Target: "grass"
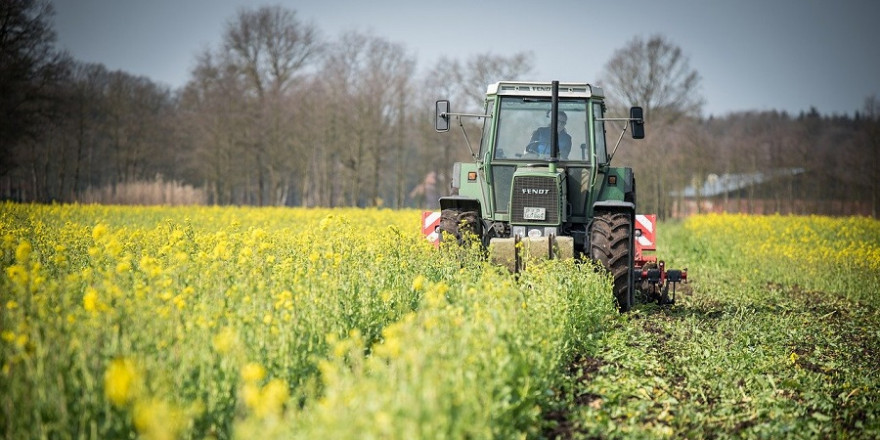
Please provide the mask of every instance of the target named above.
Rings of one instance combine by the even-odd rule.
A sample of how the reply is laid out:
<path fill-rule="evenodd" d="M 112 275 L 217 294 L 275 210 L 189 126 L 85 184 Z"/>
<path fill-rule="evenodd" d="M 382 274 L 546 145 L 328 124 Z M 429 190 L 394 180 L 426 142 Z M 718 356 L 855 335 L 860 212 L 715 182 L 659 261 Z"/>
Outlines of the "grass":
<path fill-rule="evenodd" d="M 742 222 L 768 222 L 768 232 L 778 227 L 821 228 L 829 219 L 720 216 L 709 219 L 715 226 L 703 230 L 701 217 L 681 224 L 661 224 L 660 253 L 670 258 L 670 267 L 688 267 L 691 281 L 675 306 L 662 308 L 642 304 L 634 312 L 620 317 L 604 336 L 589 363 L 599 366 L 575 381 L 575 395 L 587 396 L 568 418 L 577 421 L 571 437 L 644 438 L 662 437 L 715 438 L 876 438 L 880 433 L 880 381 L 875 374 L 880 363 L 880 315 L 874 290 L 876 274 L 835 270 L 835 265 L 868 265 L 876 263 L 834 260 L 823 246 L 803 247 L 801 258 L 808 262 L 817 251 L 826 255 L 827 267 L 804 267 L 791 264 L 784 252 L 775 255 L 750 251 L 769 238 L 758 234 L 737 237 L 735 226 Z M 880 243 L 877 235 L 863 234 L 862 238 L 876 250 Z M 877 222 L 863 222 L 876 232 Z M 845 285 L 851 290 L 830 290 Z M 835 243 L 845 249 L 849 243 Z"/>

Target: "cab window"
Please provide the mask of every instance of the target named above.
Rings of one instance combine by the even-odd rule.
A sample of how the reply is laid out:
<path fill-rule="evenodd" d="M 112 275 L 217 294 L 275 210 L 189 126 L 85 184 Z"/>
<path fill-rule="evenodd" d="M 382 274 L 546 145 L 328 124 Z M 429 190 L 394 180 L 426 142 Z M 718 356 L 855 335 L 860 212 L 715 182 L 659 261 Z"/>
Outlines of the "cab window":
<path fill-rule="evenodd" d="M 598 163 L 606 163 L 607 161 L 606 141 L 605 136 L 604 121 L 598 120 L 604 117 L 603 106 L 601 102 L 593 102 L 593 115 L 595 119 L 594 132 L 597 160 Z"/>
<path fill-rule="evenodd" d="M 502 97 L 497 117 L 498 121 L 495 143 L 495 159 L 522 160 L 549 159 L 549 143 L 551 115 L 551 103 L 549 98 L 515 97 Z M 559 99 L 560 123 L 558 134 L 560 149 L 560 160 L 577 161 L 586 161 L 589 157 L 587 138 L 588 129 L 587 104 L 585 99 L 569 100 Z"/>
<path fill-rule="evenodd" d="M 487 117 L 488 118 L 482 118 L 483 122 L 483 126 L 481 136 L 479 156 L 482 160 L 485 156 L 490 140 L 491 129 L 493 120 Z M 488 99 L 486 103 L 484 114 L 493 114 L 495 101 L 494 99 Z"/>

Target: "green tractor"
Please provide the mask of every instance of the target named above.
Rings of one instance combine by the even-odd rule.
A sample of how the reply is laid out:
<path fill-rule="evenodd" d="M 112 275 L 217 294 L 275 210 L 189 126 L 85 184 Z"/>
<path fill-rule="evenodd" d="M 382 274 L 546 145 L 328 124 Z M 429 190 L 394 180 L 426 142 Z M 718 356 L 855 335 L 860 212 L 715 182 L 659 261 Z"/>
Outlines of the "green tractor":
<path fill-rule="evenodd" d="M 667 271 L 653 259 L 636 258 L 638 241 L 633 239 L 643 231 L 636 227 L 636 184 L 631 168 L 611 166 L 610 162 L 626 131 L 630 129 L 633 139 L 645 138 L 643 112 L 640 107 L 631 107 L 629 118 L 607 118 L 603 89 L 584 83 L 502 81 L 488 86 L 483 114 L 452 113 L 448 99 L 436 101 L 435 128 L 438 132 L 448 131 L 454 117 L 458 120 L 475 162 L 455 164 L 452 186 L 458 194 L 439 198 L 441 210 L 437 227 L 441 239 L 461 241 L 468 233 L 476 236 L 486 248 L 493 261 L 518 273 L 533 258 L 589 258 L 599 262 L 612 274 L 614 294 L 619 310 L 628 311 L 632 307 L 637 283 L 661 302 L 674 301 L 674 284 L 686 278 L 686 271 Z M 463 117 L 481 118 L 483 125 L 479 150 L 474 152 L 461 121 Z M 606 125 L 616 124 L 623 126 L 612 150 L 606 139 Z M 673 300 L 667 295 L 670 283 L 673 287 Z"/>

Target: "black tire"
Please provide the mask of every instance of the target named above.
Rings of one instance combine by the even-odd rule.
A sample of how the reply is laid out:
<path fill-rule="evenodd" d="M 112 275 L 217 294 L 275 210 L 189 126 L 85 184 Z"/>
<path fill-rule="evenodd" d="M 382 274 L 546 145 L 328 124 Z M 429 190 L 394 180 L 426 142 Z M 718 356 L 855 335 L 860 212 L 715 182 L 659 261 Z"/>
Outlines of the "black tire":
<path fill-rule="evenodd" d="M 594 217 L 590 234 L 590 257 L 600 262 L 611 274 L 613 278 L 613 292 L 620 312 L 628 312 L 633 306 L 633 291 L 631 271 L 632 257 L 632 218 L 630 214 L 615 212 L 596 212 Z"/>
<path fill-rule="evenodd" d="M 476 211 L 466 211 L 459 214 L 459 232 L 463 241 L 468 234 L 478 241 L 482 240 L 482 220 Z"/>
<path fill-rule="evenodd" d="M 448 239 L 448 237 L 454 237 L 456 241 L 460 241 L 459 224 L 458 219 L 460 211 L 456 209 L 443 209 L 441 212 L 441 217 L 439 226 L 444 240 Z"/>
<path fill-rule="evenodd" d="M 453 236 L 458 243 L 462 244 L 466 236 L 472 234 L 479 240 L 482 238 L 482 221 L 476 211 L 461 211 L 457 209 L 445 209 L 441 211 L 440 228 L 445 237 Z"/>

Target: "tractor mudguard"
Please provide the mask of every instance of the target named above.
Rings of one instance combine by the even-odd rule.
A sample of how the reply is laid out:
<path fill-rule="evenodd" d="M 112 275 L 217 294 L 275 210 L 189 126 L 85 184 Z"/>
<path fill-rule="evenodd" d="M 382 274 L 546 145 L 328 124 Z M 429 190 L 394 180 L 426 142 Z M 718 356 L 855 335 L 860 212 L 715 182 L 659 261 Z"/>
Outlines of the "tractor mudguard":
<path fill-rule="evenodd" d="M 481 204 L 479 200 L 475 198 L 464 196 L 446 196 L 440 197 L 439 201 L 441 210 L 450 209 L 454 209 L 460 212 L 475 211 L 479 217 L 482 217 L 482 213 Z"/>
<path fill-rule="evenodd" d="M 631 202 L 618 200 L 601 200 L 603 201 L 598 201 L 593 204 L 593 210 L 594 212 L 598 209 L 624 210 L 632 212 L 635 212 L 635 204 Z"/>
<path fill-rule="evenodd" d="M 597 196 L 596 203 L 600 203 L 608 201 L 625 201 L 635 203 L 635 183 L 632 169 L 627 167 L 611 167 L 601 174 L 602 183 Z"/>

